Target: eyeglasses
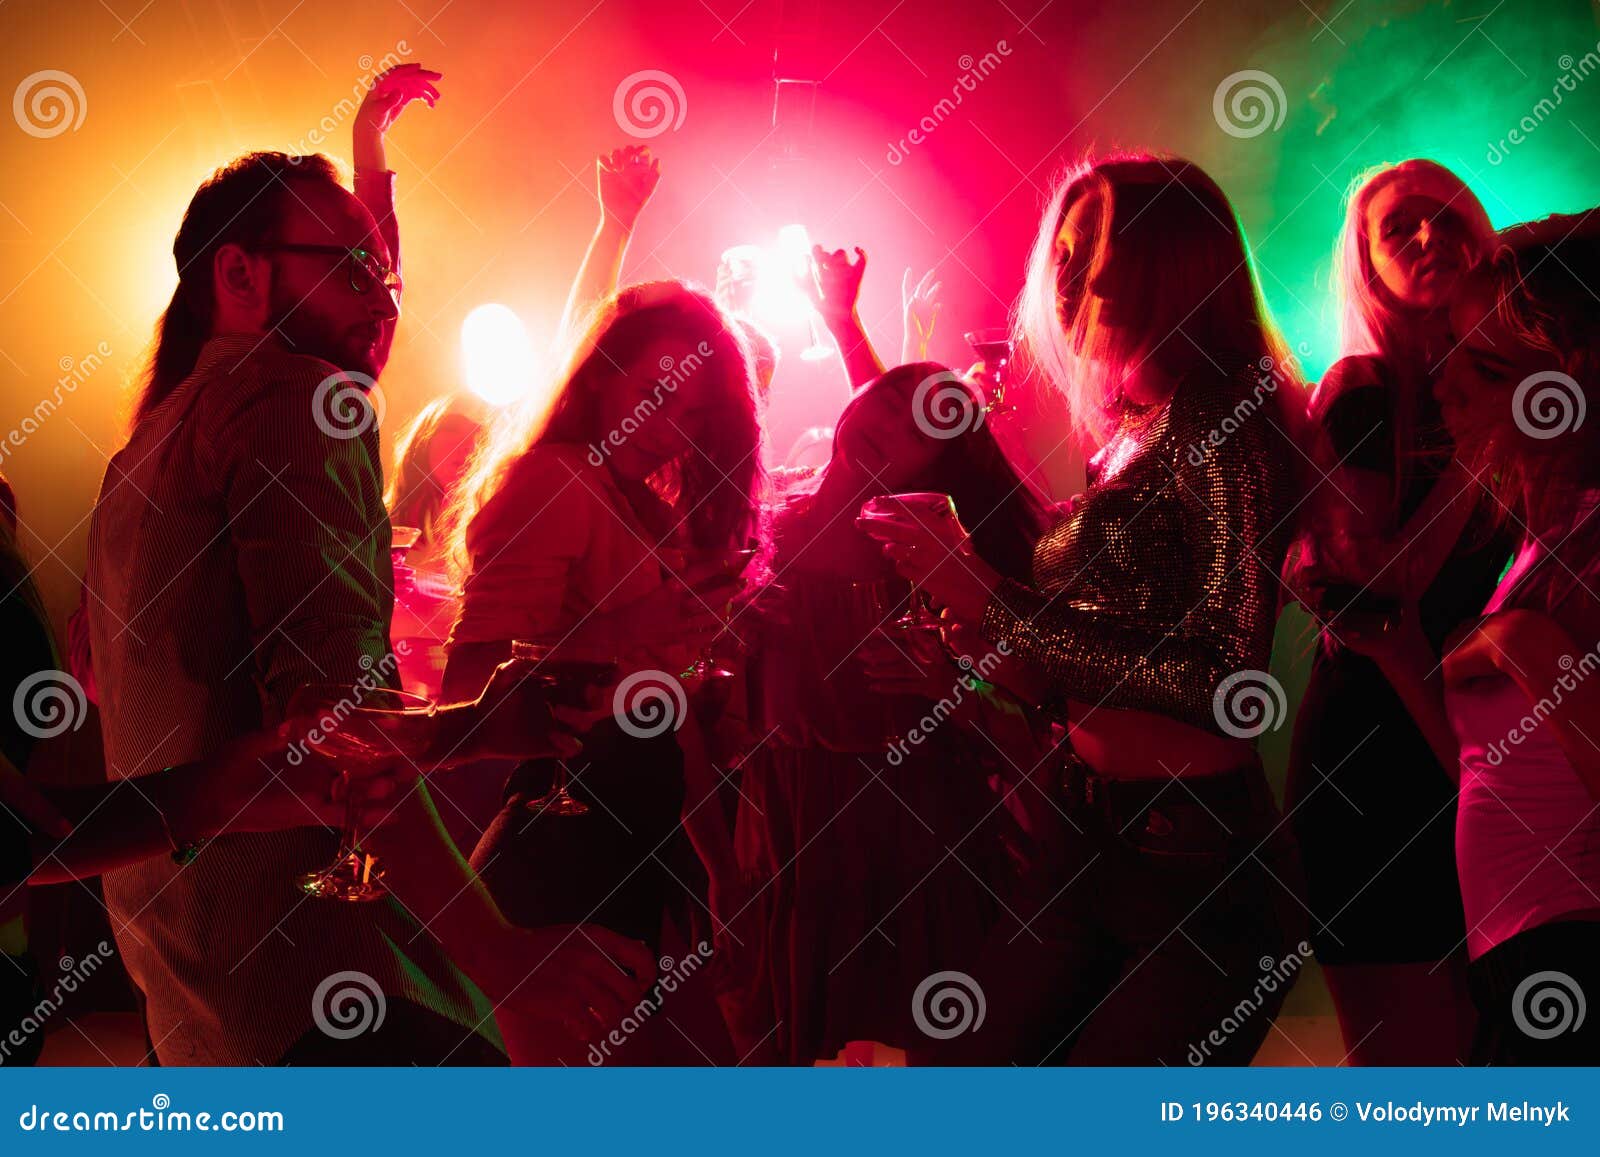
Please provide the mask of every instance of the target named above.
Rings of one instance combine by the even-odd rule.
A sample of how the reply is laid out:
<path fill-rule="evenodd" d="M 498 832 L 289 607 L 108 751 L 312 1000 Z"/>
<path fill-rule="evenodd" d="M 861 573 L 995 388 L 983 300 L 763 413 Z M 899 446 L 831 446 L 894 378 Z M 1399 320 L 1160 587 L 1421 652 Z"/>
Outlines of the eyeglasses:
<path fill-rule="evenodd" d="M 275 243 L 259 246 L 259 250 L 286 252 L 336 255 L 344 259 L 348 266 L 350 288 L 357 294 L 366 294 L 375 285 L 382 285 L 395 299 L 400 296 L 403 284 L 400 274 L 367 248 L 312 244 Z"/>

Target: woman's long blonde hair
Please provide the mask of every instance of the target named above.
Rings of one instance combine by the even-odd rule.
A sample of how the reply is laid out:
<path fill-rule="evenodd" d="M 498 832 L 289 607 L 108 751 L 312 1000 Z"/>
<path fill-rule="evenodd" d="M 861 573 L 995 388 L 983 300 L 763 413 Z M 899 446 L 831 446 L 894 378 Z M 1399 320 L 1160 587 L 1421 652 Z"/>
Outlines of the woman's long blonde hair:
<path fill-rule="evenodd" d="M 1217 184 L 1193 162 L 1147 153 L 1125 153 L 1076 164 L 1059 176 L 1051 189 L 1029 260 L 1027 280 L 1016 312 L 1018 345 L 1067 400 L 1075 430 L 1092 444 L 1114 429 L 1124 404 L 1120 386 L 1136 352 L 1126 336 L 1097 323 L 1091 293 L 1085 292 L 1072 316 L 1062 317 L 1056 240 L 1069 212 L 1083 197 L 1098 196 L 1102 207 L 1089 281 L 1101 275 L 1113 264 L 1124 291 L 1138 303 L 1146 334 L 1184 359 L 1247 362 L 1256 367 L 1269 358 L 1279 374 L 1298 380 L 1298 370 L 1262 302 L 1248 247 L 1232 206 Z"/>
<path fill-rule="evenodd" d="M 1340 358 L 1373 354 L 1383 362 L 1393 391 L 1390 423 L 1394 448 L 1392 502 L 1395 513 L 1401 510 L 1420 459 L 1428 455 L 1420 444 L 1419 410 L 1426 402 L 1419 393 L 1431 390 L 1436 367 L 1428 365 L 1415 315 L 1404 310 L 1383 285 L 1372 262 L 1366 216 L 1375 197 L 1385 187 L 1402 178 L 1414 181 L 1464 222 L 1474 246 L 1461 265 L 1465 271 L 1492 253 L 1496 234 L 1480 201 L 1454 172 L 1431 160 L 1416 158 L 1369 169 L 1352 183 L 1334 259 L 1336 301 L 1340 334 Z"/>
<path fill-rule="evenodd" d="M 1372 261 L 1367 236 L 1366 215 L 1376 194 L 1395 181 L 1406 177 L 1428 187 L 1437 200 L 1463 220 L 1477 247 L 1464 263 L 1466 269 L 1489 255 L 1495 245 L 1495 232 L 1481 203 L 1461 178 L 1444 166 L 1427 159 L 1416 158 L 1370 168 L 1355 179 L 1347 196 L 1345 217 L 1334 255 L 1335 287 L 1340 333 L 1340 357 L 1375 353 L 1395 362 L 1416 358 L 1411 334 L 1416 326 L 1381 284 Z"/>

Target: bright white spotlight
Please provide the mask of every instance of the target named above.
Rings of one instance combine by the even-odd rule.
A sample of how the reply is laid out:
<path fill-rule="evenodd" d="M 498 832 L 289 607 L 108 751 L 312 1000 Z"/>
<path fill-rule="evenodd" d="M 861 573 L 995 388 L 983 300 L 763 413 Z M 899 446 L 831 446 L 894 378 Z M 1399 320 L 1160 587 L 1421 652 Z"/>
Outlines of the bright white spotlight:
<path fill-rule="evenodd" d="M 532 341 L 520 317 L 505 304 L 487 303 L 474 308 L 462 322 L 461 347 L 464 379 L 468 389 L 491 406 L 502 406 L 522 398 L 532 387 L 536 362 Z"/>
<path fill-rule="evenodd" d="M 812 317 L 810 302 L 797 283 L 797 278 L 810 276 L 810 242 L 805 225 L 791 224 L 779 229 L 776 247 L 764 254 L 758 270 L 752 310 L 757 316 L 771 324 L 784 327 L 803 325 Z"/>

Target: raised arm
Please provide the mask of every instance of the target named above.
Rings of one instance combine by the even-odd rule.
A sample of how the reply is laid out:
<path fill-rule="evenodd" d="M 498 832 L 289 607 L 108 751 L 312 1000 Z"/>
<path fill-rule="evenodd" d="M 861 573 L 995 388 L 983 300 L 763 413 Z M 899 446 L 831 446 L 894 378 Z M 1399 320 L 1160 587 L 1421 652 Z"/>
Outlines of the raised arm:
<path fill-rule="evenodd" d="M 618 289 L 624 258 L 640 212 L 652 196 L 660 177 L 660 163 L 645 146 L 630 146 L 596 158 L 597 193 L 602 215 L 572 286 L 563 315 L 561 333 L 572 337 L 590 310 Z"/>
<path fill-rule="evenodd" d="M 911 279 L 912 271 L 908 267 L 903 274 L 901 290 L 904 329 L 900 364 L 904 365 L 927 361 L 930 342 L 942 303 L 939 298 L 942 283 L 933 280 L 934 270 L 929 270 L 914 285 Z"/>
<path fill-rule="evenodd" d="M 802 279 L 802 285 L 819 315 L 837 343 L 851 388 L 857 389 L 883 374 L 885 368 L 876 354 L 861 322 L 858 311 L 858 298 L 866 264 L 865 253 L 858 247 L 854 249 L 856 259 L 852 262 L 843 249 L 829 252 L 819 246 L 813 246 L 811 277 Z"/>
<path fill-rule="evenodd" d="M 394 173 L 389 168 L 385 143 L 387 133 L 407 105 L 420 98 L 432 108 L 440 95 L 436 85 L 443 75 L 415 63 L 399 65 L 379 75 L 363 99 L 352 125 L 352 155 L 355 177 L 355 193 L 372 214 L 390 253 L 390 261 L 398 271 L 401 262 L 398 226 L 394 208 Z"/>

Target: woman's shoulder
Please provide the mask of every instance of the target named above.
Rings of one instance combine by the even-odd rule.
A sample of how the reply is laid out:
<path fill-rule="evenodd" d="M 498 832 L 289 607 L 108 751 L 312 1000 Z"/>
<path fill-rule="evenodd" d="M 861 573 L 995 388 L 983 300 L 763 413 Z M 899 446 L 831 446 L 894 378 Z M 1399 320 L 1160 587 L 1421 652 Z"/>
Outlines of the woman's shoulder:
<path fill-rule="evenodd" d="M 584 494 L 601 494 L 607 485 L 603 458 L 590 448 L 568 443 L 535 443 L 520 455 L 505 475 L 501 498 L 517 499 L 532 497 L 539 493 L 558 491 L 572 494 L 575 500 Z"/>
<path fill-rule="evenodd" d="M 608 505 L 607 486 L 602 467 L 596 467 L 587 459 L 585 447 L 541 442 L 528 448 L 508 467 L 498 488 L 474 518 L 468 533 L 469 550 L 479 551 L 506 537 L 527 538 L 523 532 L 530 526 L 538 526 L 540 535 L 567 538 L 585 533 L 581 528 L 590 526 L 599 507 Z"/>
<path fill-rule="evenodd" d="M 1337 402 L 1353 400 L 1358 391 L 1372 391 L 1360 397 L 1387 405 L 1391 374 L 1386 360 L 1378 354 L 1362 354 L 1343 357 L 1331 365 L 1312 393 L 1308 409 L 1313 418 L 1320 420 Z"/>
<path fill-rule="evenodd" d="M 1233 365 L 1209 364 L 1183 377 L 1167 405 L 1167 428 L 1179 451 L 1196 464 L 1231 442 L 1258 449 L 1296 435 L 1294 428 L 1300 415 L 1290 413 L 1290 407 L 1302 405 L 1297 384 L 1287 385 L 1270 370 L 1254 363 Z M 1284 436 L 1266 437 L 1274 424 Z"/>

